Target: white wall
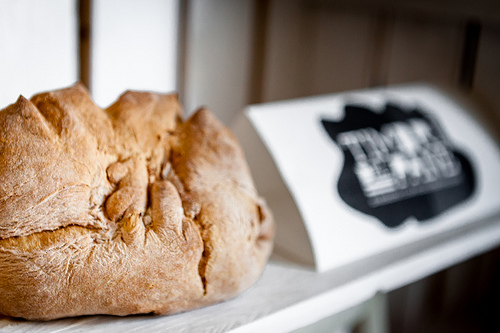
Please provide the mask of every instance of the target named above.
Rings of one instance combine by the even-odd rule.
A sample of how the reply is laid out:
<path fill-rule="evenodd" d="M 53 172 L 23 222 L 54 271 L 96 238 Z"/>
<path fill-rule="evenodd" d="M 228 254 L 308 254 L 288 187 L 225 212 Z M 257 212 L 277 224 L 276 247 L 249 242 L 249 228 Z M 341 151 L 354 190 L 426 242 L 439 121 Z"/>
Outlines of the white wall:
<path fill-rule="evenodd" d="M 38 92 L 60 88 L 70 85 L 77 81 L 78 75 L 78 62 L 77 58 L 78 46 L 77 10 L 76 0 L 22 0 L 16 1 L 0 0 L 0 109 L 15 102 L 20 94 L 28 98 Z"/>
<path fill-rule="evenodd" d="M 102 107 L 108 106 L 122 93 L 126 90 L 146 90 L 166 93 L 176 90 L 177 44 L 179 0 L 94 0 L 92 4 L 91 71 L 90 83 L 92 94 L 96 103 Z"/>

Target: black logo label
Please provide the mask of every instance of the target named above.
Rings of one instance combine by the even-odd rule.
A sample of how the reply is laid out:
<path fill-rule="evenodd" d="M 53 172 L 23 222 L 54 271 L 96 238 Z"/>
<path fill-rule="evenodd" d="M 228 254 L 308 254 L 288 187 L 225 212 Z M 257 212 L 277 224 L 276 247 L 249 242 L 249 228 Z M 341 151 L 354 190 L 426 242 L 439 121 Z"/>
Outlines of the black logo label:
<path fill-rule="evenodd" d="M 408 217 L 413 216 L 418 220 L 423 221 L 435 217 L 451 207 L 462 202 L 472 195 L 475 186 L 473 169 L 467 158 L 453 147 L 437 122 L 428 115 L 416 108 L 405 110 L 394 104 L 387 104 L 381 113 L 377 113 L 366 107 L 355 105 L 345 105 L 345 118 L 339 122 L 321 119 L 323 126 L 332 139 L 344 153 L 344 165 L 337 186 L 340 197 L 353 208 L 377 218 L 388 227 L 397 227 Z"/>

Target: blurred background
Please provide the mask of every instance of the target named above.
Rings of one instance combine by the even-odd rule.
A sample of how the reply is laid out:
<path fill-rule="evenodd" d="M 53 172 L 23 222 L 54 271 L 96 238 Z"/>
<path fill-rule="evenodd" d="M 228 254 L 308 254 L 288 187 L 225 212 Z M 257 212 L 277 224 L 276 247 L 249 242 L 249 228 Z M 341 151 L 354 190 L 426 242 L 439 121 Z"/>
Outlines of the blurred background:
<path fill-rule="evenodd" d="M 478 117 L 493 135 L 499 137 L 500 127 L 500 1 L 490 0 L 197 0 L 0 0 L 0 109 L 14 102 L 21 93 L 28 98 L 39 92 L 65 87 L 82 80 L 99 106 L 106 107 L 127 89 L 178 93 L 187 115 L 205 104 L 228 126 L 245 105 L 370 87 L 413 82 L 427 82 L 458 92 L 480 105 Z M 496 316 L 499 312 L 500 250 L 497 249 L 388 294 L 391 331 L 396 332 L 473 332 L 500 331 Z"/>

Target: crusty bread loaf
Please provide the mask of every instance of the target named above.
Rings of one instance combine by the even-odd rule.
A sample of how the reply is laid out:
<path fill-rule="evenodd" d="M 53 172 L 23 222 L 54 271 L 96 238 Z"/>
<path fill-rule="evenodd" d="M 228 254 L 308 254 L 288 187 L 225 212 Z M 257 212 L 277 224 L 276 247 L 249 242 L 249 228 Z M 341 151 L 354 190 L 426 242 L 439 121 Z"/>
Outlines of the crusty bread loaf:
<path fill-rule="evenodd" d="M 248 288 L 260 277 L 271 251 L 274 226 L 271 215 L 264 201 L 257 194 L 241 149 L 232 134 L 205 109 L 200 110 L 184 123 L 181 117 L 181 109 L 176 96 L 139 92 L 126 92 L 105 111 L 95 105 L 84 87 L 78 84 L 70 88 L 36 95 L 30 101 L 22 97 L 0 112 L 0 314 L 29 319 L 46 320 L 63 317 L 96 314 L 125 315 L 143 313 L 168 314 L 192 309 L 228 299 Z"/>

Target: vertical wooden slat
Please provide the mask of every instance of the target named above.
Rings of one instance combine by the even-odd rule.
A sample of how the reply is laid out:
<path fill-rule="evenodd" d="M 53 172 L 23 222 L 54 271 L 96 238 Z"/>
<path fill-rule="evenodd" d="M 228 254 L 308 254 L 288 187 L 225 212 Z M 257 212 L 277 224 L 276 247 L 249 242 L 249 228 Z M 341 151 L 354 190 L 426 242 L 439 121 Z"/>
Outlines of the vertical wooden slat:
<path fill-rule="evenodd" d="M 390 62 L 390 54 L 394 25 L 394 14 L 389 13 L 386 11 L 382 11 L 376 15 L 376 24 L 373 33 L 373 52 L 371 52 L 372 61 L 371 63 L 369 77 L 370 75 L 370 86 L 375 87 L 385 85 L 388 83 L 388 77 Z"/>
<path fill-rule="evenodd" d="M 79 0 L 79 45 L 79 80 L 89 89 L 91 88 L 90 75 L 90 63 L 91 59 L 90 42 L 92 32 L 91 29 L 91 0 Z"/>
<path fill-rule="evenodd" d="M 22 94 L 27 98 L 38 92 L 60 88 L 70 85 L 77 81 L 78 69 L 77 41 L 78 37 L 77 22 L 77 5 L 76 0 L 27 0 L 13 1 L 1 0 L 0 5 L 0 109 L 13 102 Z"/>
<path fill-rule="evenodd" d="M 481 27 L 481 23 L 475 20 L 471 20 L 466 24 L 465 33 L 465 39 L 463 49 L 459 81 L 460 85 L 469 91 L 472 87 L 477 58 L 478 46 L 480 37 Z"/>
<path fill-rule="evenodd" d="M 270 0 L 255 0 L 255 7 L 253 25 L 252 27 L 253 31 L 252 42 L 252 56 L 251 61 L 249 95 L 248 100 L 249 104 L 261 103 L 263 100 L 263 91 L 265 67 L 265 62 L 266 52 L 268 47 L 267 42 L 267 35 L 269 19 Z"/>
<path fill-rule="evenodd" d="M 181 101 L 184 100 L 186 84 L 186 71 L 188 51 L 187 47 L 188 41 L 188 33 L 190 5 L 191 0 L 185 0 L 179 1 L 178 20 L 177 45 L 177 51 L 176 86 L 179 97 Z"/>
<path fill-rule="evenodd" d="M 500 306 L 498 304 L 498 299 L 500 299 L 500 286 L 498 282 L 500 279 L 500 247 L 497 248 L 487 253 L 479 258 L 481 261 L 481 268 L 479 272 L 476 272 L 478 276 L 476 289 L 477 291 L 476 300 L 475 304 L 477 304 L 476 313 L 479 322 L 484 331 L 498 332 L 500 327 L 498 320 L 498 314 L 500 310 Z"/>
<path fill-rule="evenodd" d="M 390 327 L 390 332 L 404 332 L 405 322 L 405 305 L 408 299 L 408 287 L 404 286 L 388 293 L 388 307 Z"/>
<path fill-rule="evenodd" d="M 475 297 L 478 286 L 476 284 L 479 280 L 480 267 L 481 263 L 476 257 L 465 262 L 455 265 L 446 271 L 446 282 L 443 289 L 444 302 L 443 313 L 447 320 L 453 319 L 453 317 L 460 316 L 464 317 L 468 312 L 474 308 Z"/>
<path fill-rule="evenodd" d="M 124 90 L 150 90 L 162 92 L 168 92 L 176 90 L 177 33 L 178 15 L 178 0 L 149 0 L 145 1 L 125 0 L 102 0 L 92 1 L 91 78 L 93 96 L 98 105 L 106 106 L 113 102 Z"/>
<path fill-rule="evenodd" d="M 400 304 L 405 307 L 404 320 L 404 332 L 418 332 L 419 328 L 423 327 L 423 320 L 425 320 L 426 310 L 425 306 L 427 305 L 430 294 L 429 295 L 431 281 L 427 278 L 413 283 L 410 285 L 406 286 L 408 291 L 406 301 L 405 299 L 405 304 Z"/>

